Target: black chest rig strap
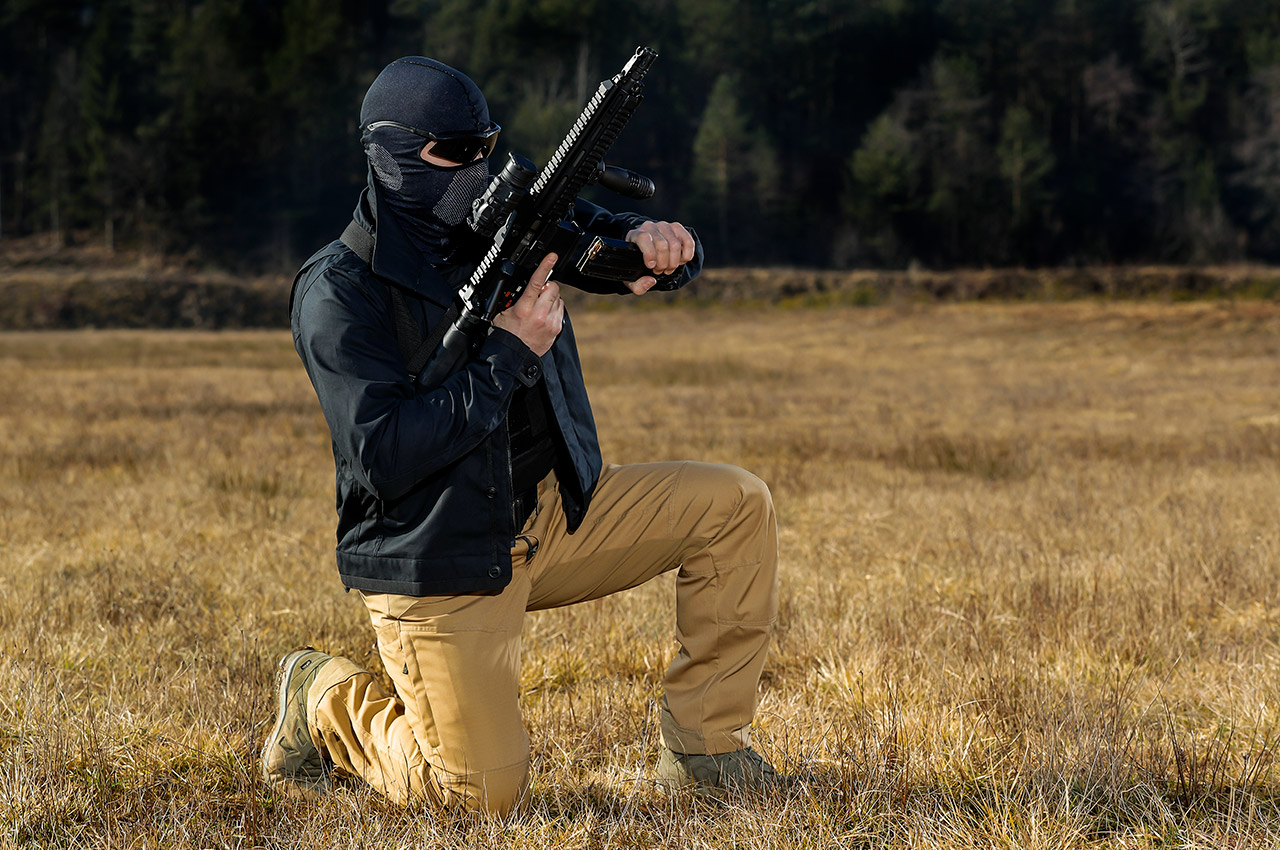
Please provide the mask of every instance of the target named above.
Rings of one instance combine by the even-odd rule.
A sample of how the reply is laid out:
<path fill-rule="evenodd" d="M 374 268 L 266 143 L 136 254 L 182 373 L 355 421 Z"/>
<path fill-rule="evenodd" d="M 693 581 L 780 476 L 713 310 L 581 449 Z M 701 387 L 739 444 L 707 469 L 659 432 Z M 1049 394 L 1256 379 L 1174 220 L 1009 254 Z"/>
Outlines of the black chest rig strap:
<path fill-rule="evenodd" d="M 411 310 L 405 290 L 391 283 L 388 287 L 395 323 L 395 329 L 398 345 L 405 360 L 411 381 L 415 383 L 419 374 L 461 311 L 456 302 L 449 309 L 424 340 Z M 340 236 L 341 241 L 367 264 L 371 266 L 375 238 L 353 219 Z"/>

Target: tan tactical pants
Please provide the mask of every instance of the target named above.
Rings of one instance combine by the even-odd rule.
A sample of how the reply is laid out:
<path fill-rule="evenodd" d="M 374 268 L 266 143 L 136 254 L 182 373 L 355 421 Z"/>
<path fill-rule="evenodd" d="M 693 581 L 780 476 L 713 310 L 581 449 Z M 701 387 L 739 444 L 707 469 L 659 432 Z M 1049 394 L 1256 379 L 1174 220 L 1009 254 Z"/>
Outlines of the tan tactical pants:
<path fill-rule="evenodd" d="M 500 594 L 417 597 L 364 593 L 385 667 L 397 692 L 389 696 L 368 673 L 344 658 L 322 668 L 308 695 L 308 718 L 317 741 L 337 768 L 360 777 L 389 798 L 407 804 L 420 801 L 504 813 L 517 805 L 529 781 L 529 742 L 518 703 L 522 622 L 525 612 L 573 604 L 628 589 L 677 567 L 675 634 L 680 647 L 665 676 L 662 734 L 667 747 L 685 753 L 724 753 L 747 747 L 759 680 L 777 611 L 777 534 L 771 496 L 762 481 L 736 467 L 692 462 L 605 467 L 583 525 L 570 536 L 553 476 L 539 486 L 538 506 L 513 549 L 513 580 Z"/>

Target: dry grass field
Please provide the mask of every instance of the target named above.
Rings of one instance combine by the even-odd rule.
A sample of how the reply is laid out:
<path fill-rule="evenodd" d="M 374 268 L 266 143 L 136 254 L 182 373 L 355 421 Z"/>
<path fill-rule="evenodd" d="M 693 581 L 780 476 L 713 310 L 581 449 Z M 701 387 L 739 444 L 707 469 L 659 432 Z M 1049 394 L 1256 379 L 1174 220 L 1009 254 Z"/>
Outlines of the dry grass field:
<path fill-rule="evenodd" d="M 607 459 L 620 462 L 688 457 L 742 464 L 770 482 L 779 509 L 783 567 L 781 622 L 763 686 L 756 742 L 794 782 L 774 797 L 711 803 L 659 795 L 651 785 L 661 673 L 673 651 L 669 581 L 596 603 L 529 617 L 521 699 L 533 739 L 536 781 L 528 810 L 508 821 L 397 810 L 350 783 L 315 806 L 274 798 L 257 777 L 257 751 L 273 708 L 273 668 L 281 653 L 305 641 L 378 667 L 362 604 L 342 591 L 332 563 L 332 463 L 324 424 L 286 332 L 83 332 L 0 335 L 0 847 L 221 848 L 581 847 L 794 848 L 857 847 L 1260 847 L 1280 844 L 1280 304 L 1255 301 L 1181 304 L 1092 303 L 808 309 L 676 306 L 579 312 L 576 321 Z"/>

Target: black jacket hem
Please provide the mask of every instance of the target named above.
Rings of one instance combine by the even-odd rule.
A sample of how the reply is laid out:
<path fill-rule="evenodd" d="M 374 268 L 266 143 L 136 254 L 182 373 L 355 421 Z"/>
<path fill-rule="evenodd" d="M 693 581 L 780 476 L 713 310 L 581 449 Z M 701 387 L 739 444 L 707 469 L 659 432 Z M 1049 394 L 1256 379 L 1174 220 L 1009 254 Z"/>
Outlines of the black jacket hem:
<path fill-rule="evenodd" d="M 473 576 L 452 576 L 448 578 L 423 580 L 378 578 L 366 575 L 353 575 L 340 567 L 339 572 L 342 583 L 347 589 L 377 593 L 386 593 L 417 597 L 439 595 L 451 595 L 503 590 L 511 581 L 511 569 L 503 571 L 497 578 L 491 578 L 483 573 Z"/>

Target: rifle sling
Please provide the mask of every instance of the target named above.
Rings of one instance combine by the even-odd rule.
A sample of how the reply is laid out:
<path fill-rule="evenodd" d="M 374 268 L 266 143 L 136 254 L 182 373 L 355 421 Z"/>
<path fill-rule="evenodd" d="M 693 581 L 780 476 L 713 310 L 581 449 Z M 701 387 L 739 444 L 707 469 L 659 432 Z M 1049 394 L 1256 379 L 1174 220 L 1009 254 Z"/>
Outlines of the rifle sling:
<path fill-rule="evenodd" d="M 407 364 L 410 380 L 416 383 L 417 377 L 439 345 L 449 328 L 461 313 L 456 301 L 449 309 L 424 340 L 409 306 L 404 289 L 394 284 L 388 287 L 395 320 L 395 332 L 400 350 Z M 374 243 L 374 237 L 353 220 L 347 226 L 339 239 L 367 265 L 371 265 Z"/>

